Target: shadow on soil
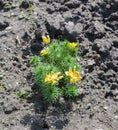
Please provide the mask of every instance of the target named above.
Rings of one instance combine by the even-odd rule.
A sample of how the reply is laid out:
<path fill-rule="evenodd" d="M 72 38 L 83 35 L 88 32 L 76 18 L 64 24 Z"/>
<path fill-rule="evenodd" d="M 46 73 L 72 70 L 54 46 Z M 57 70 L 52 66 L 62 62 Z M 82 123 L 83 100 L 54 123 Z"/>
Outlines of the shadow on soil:
<path fill-rule="evenodd" d="M 21 123 L 22 124 L 25 126 L 28 125 L 30 126 L 31 130 L 41 130 L 48 129 L 52 127 L 54 127 L 56 129 L 60 129 L 60 130 L 69 123 L 69 120 L 67 118 L 68 113 L 71 111 L 72 111 L 72 100 L 65 101 L 62 103 L 56 102 L 58 103 L 50 104 L 43 100 L 41 96 L 39 95 L 41 94 L 34 94 L 29 98 L 27 100 L 28 103 L 32 103 L 34 104 L 34 108 L 33 108 L 35 112 L 35 115 L 29 114 L 25 115 L 22 120 Z"/>

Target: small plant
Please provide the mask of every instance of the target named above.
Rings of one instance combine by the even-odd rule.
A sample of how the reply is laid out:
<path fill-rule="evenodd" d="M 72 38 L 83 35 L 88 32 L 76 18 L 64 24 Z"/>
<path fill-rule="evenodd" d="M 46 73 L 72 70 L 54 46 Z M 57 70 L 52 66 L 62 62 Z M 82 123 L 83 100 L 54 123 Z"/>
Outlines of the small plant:
<path fill-rule="evenodd" d="M 16 3 L 8 3 L 3 6 L 6 8 L 17 8 L 18 6 L 18 4 Z"/>
<path fill-rule="evenodd" d="M 30 1 L 25 2 L 24 0 L 19 0 L 19 7 L 24 7 L 28 9 L 26 10 L 30 13 L 28 14 L 32 14 L 32 13 L 34 9 L 33 3 Z"/>
<path fill-rule="evenodd" d="M 19 20 L 24 19 L 29 20 L 31 18 L 27 15 L 22 11 L 22 13 L 21 11 L 19 15 L 18 16 Z"/>
<path fill-rule="evenodd" d="M 4 88 L 4 85 L 0 83 L 0 90 Z"/>
<path fill-rule="evenodd" d="M 42 36 L 42 40 L 45 47 L 40 52 L 40 56 L 33 56 L 30 61 L 30 64 L 34 66 L 35 68 L 33 72 L 34 76 L 34 82 L 38 85 L 41 92 L 44 98 L 45 99 L 50 102 L 55 102 L 60 96 L 64 96 L 72 98 L 78 96 L 78 84 L 81 80 L 82 78 L 80 73 L 81 69 L 81 67 L 77 61 L 76 59 L 78 55 L 78 44 L 74 42 L 70 43 L 70 42 L 66 40 L 62 41 L 57 41 L 50 43 L 50 38 L 45 36 Z"/>
<path fill-rule="evenodd" d="M 23 99 L 27 97 L 29 93 L 27 92 L 22 92 L 18 91 L 20 92 L 16 92 L 16 95 L 19 97 L 17 98 Z"/>
<path fill-rule="evenodd" d="M 18 15 L 19 20 L 24 19 L 29 20 L 30 19 L 30 15 L 31 15 L 34 9 L 34 6 L 32 2 L 30 1 L 25 2 L 24 0 L 19 0 L 19 7 L 25 8 L 27 10 L 28 14 L 25 14 L 23 11 L 19 13 L 21 14 Z"/>
<path fill-rule="evenodd" d="M 29 13 L 29 14 L 33 14 L 32 13 L 34 9 L 33 3 L 32 5 L 30 2 L 28 7 L 27 10 Z"/>

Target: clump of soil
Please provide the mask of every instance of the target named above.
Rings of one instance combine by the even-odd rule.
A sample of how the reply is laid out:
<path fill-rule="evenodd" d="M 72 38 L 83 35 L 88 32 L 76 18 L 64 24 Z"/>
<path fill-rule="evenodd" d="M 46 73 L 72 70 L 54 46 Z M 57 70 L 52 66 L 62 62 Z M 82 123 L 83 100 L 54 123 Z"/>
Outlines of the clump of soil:
<path fill-rule="evenodd" d="M 28 1 L 34 6 L 30 10 L 30 14 L 28 6 L 24 7 L 24 6 L 19 7 L 19 2 L 15 0 L 0 0 L 0 129 L 5 130 L 44 130 L 46 129 L 55 130 L 117 130 L 118 128 L 118 88 L 118 21 L 118 0 L 106 0 L 102 1 L 98 0 L 44 0 L 38 0 L 30 1 L 24 0 L 26 6 Z M 33 68 L 29 65 L 29 61 L 32 55 L 38 54 L 42 47 L 41 44 L 41 35 L 50 35 L 51 39 L 57 39 L 63 36 L 70 41 L 77 41 L 79 44 L 81 55 L 82 56 L 80 62 L 83 67 L 83 80 L 79 87 L 82 92 L 78 98 L 73 101 L 71 100 L 65 100 L 62 98 L 56 104 L 49 104 L 42 100 L 41 94 L 37 94 L 37 89 L 35 85 L 33 85 L 31 72 Z M 19 98 L 18 92 L 23 93 Z M 21 13 L 23 17 L 18 18 Z M 21 97 L 23 97 L 21 101 Z"/>

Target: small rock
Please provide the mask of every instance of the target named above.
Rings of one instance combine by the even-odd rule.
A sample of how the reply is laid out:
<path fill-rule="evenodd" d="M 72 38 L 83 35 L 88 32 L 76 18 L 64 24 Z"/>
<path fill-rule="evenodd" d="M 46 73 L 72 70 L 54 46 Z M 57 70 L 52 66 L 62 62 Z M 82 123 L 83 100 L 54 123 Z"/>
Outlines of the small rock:
<path fill-rule="evenodd" d="M 108 106 L 106 106 L 102 107 L 106 110 L 108 109 Z"/>
<path fill-rule="evenodd" d="M 72 106 L 72 111 L 76 111 L 77 107 L 76 104 L 73 103 Z"/>
<path fill-rule="evenodd" d="M 116 114 L 114 117 L 117 121 L 118 117 Z"/>
<path fill-rule="evenodd" d="M 34 15 L 38 15 L 38 13 L 36 12 L 34 12 Z"/>
<path fill-rule="evenodd" d="M 79 88 L 78 91 L 79 94 L 81 94 L 85 91 L 84 90 L 83 88 Z"/>
<path fill-rule="evenodd" d="M 5 29 L 7 30 L 11 30 L 13 28 L 10 26 Z"/>
<path fill-rule="evenodd" d="M 27 69 L 26 66 L 23 65 L 21 69 L 23 71 L 25 71 Z"/>
<path fill-rule="evenodd" d="M 118 95 L 118 90 L 115 91 L 116 95 Z"/>
<path fill-rule="evenodd" d="M 118 95 L 116 96 L 114 96 L 114 100 L 117 101 L 118 101 Z"/>
<path fill-rule="evenodd" d="M 89 66 L 93 66 L 95 63 L 95 61 L 90 59 L 87 61 L 87 65 Z"/>
<path fill-rule="evenodd" d="M 80 116 L 83 118 L 86 116 L 83 114 Z"/>
<path fill-rule="evenodd" d="M 65 102 L 64 98 L 62 97 L 60 97 L 59 102 L 60 104 L 64 104 Z"/>
<path fill-rule="evenodd" d="M 88 105 L 87 103 L 86 110 L 90 109 L 91 105 L 91 103 L 89 103 Z"/>

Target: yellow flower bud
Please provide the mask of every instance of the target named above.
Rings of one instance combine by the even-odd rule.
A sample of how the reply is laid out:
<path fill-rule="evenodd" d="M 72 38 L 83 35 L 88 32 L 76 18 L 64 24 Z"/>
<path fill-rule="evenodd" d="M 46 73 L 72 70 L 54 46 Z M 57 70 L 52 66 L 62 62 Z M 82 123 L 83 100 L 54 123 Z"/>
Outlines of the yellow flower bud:
<path fill-rule="evenodd" d="M 60 74 L 60 72 L 55 72 L 57 73 L 52 72 L 48 74 L 47 74 L 45 78 L 45 82 L 51 83 L 54 84 L 59 80 L 63 78 L 63 76 L 59 76 Z"/>
<path fill-rule="evenodd" d="M 77 71 L 76 72 L 75 67 L 73 71 L 70 67 L 69 71 L 65 72 L 66 75 L 70 77 L 70 83 L 75 83 L 79 82 L 82 78 L 80 74 L 81 73 Z"/>
<path fill-rule="evenodd" d="M 39 53 L 43 56 L 49 54 L 49 49 L 44 49 Z"/>
<path fill-rule="evenodd" d="M 76 42 L 72 42 L 71 44 L 70 42 L 70 47 L 74 48 L 77 47 L 78 44 Z"/>
<path fill-rule="evenodd" d="M 45 44 L 49 44 L 50 42 L 50 37 L 48 36 L 42 36 L 42 42 Z"/>

